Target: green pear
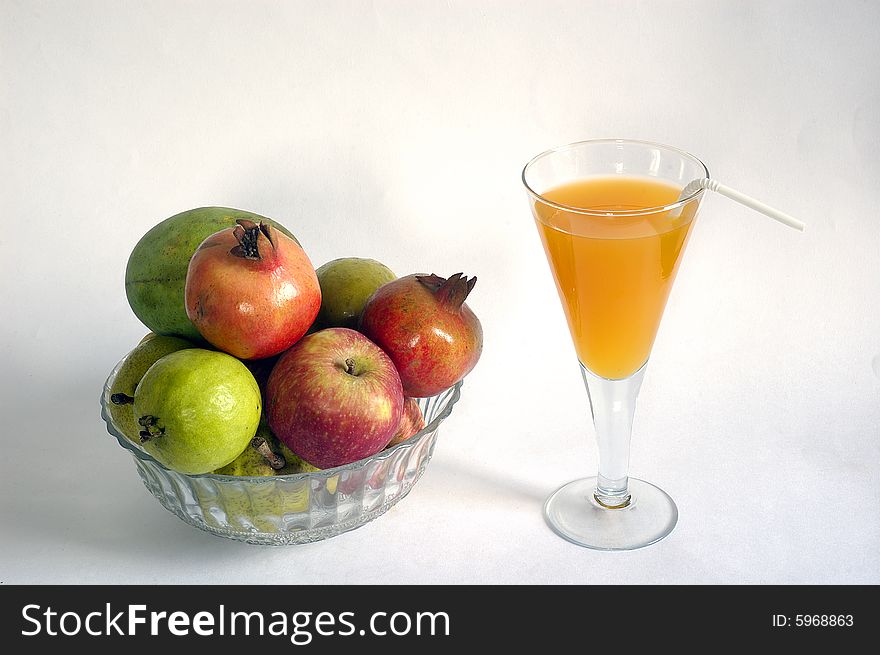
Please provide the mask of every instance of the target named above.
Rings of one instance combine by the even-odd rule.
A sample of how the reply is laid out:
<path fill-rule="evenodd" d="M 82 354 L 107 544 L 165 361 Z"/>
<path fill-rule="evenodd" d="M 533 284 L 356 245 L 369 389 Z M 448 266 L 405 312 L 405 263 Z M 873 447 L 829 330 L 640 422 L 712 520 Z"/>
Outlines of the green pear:
<path fill-rule="evenodd" d="M 143 448 L 158 461 L 170 469 L 187 474 L 200 474 L 214 471 L 229 464 L 244 451 L 257 431 L 262 410 L 260 389 L 252 374 L 241 361 L 225 353 L 193 348 L 170 353 L 157 361 L 147 370 L 134 393 L 134 413 L 141 428 L 140 439 Z"/>
<path fill-rule="evenodd" d="M 273 524 L 273 517 L 277 515 L 277 502 L 273 476 L 258 477 L 256 481 L 241 482 L 235 481 L 229 483 L 217 482 L 218 498 L 213 498 L 208 501 L 212 507 L 218 500 L 226 522 L 238 529 L 250 530 L 254 528 L 261 532 L 274 532 L 278 530 Z M 204 515 L 210 525 L 217 522 L 212 512 L 208 511 Z"/>
<path fill-rule="evenodd" d="M 259 447 L 254 445 L 254 441 L 259 441 L 262 445 L 267 443 L 258 437 L 254 437 L 251 442 L 239 456 L 227 465 L 212 472 L 219 475 L 238 476 L 267 477 L 275 475 L 276 470 L 265 456 L 260 451 Z"/>
<path fill-rule="evenodd" d="M 111 402 L 107 408 L 113 423 L 130 441 L 139 442 L 141 428 L 138 424 L 133 409 L 133 398 L 138 384 L 148 369 L 158 360 L 168 354 L 180 350 L 195 347 L 191 343 L 183 339 L 149 333 L 126 357 L 111 386 Z"/>
<path fill-rule="evenodd" d="M 321 328 L 340 327 L 356 329 L 359 318 L 368 299 L 381 286 L 396 279 L 396 275 L 386 266 L 376 260 L 352 257 L 332 260 L 318 268 L 316 272 L 322 295 L 322 304 L 315 325 Z"/>
<path fill-rule="evenodd" d="M 294 453 L 282 442 L 277 440 L 278 450 L 286 462 L 286 466 L 278 472 L 279 475 L 296 474 L 301 473 L 316 472 L 321 470 L 301 458 Z"/>
<path fill-rule="evenodd" d="M 218 490 L 222 507 L 227 521 L 236 527 L 247 529 L 253 527 L 262 532 L 277 532 L 282 526 L 283 517 L 302 513 L 308 511 L 311 485 L 308 479 L 293 481 L 280 478 L 275 481 L 270 478 L 274 475 L 290 472 L 290 467 L 286 466 L 278 471 L 267 465 L 265 455 L 259 454 L 264 463 L 255 465 L 262 473 L 264 480 L 253 480 L 240 484 L 218 483 Z M 279 444 L 271 435 L 267 425 L 263 423 L 253 441 L 260 440 L 267 448 L 270 438 L 276 450 L 281 451 Z M 256 452 L 253 447 L 248 447 L 243 454 L 227 467 L 220 469 L 216 473 L 226 472 L 244 457 L 252 458 L 248 451 Z M 279 461 L 285 464 L 285 458 L 279 457 Z M 206 520 L 213 514 L 206 512 Z"/>
<path fill-rule="evenodd" d="M 275 480 L 275 492 L 271 509 L 279 515 L 284 516 L 291 516 L 308 512 L 312 496 L 311 481 L 307 478 L 297 480 L 281 478 Z"/>
<path fill-rule="evenodd" d="M 230 464 L 215 471 L 215 475 L 245 475 L 265 478 L 239 483 L 217 481 L 216 488 L 219 496 L 199 497 L 206 524 L 218 528 L 222 527 L 211 508 L 219 502 L 225 520 L 236 528 L 271 533 L 281 531 L 286 520 L 308 511 L 311 497 L 311 483 L 308 478 L 296 480 L 284 478 L 271 479 L 273 475 L 282 475 L 318 471 L 319 469 L 303 461 L 273 435 L 263 419 L 250 446 Z M 335 476 L 326 483 L 330 493 L 335 493 L 337 480 Z M 269 462 L 277 456 L 284 467 L 276 471 Z"/>
<path fill-rule="evenodd" d="M 277 441 L 263 418 L 258 427 L 256 434 L 244 451 L 234 460 L 225 466 L 214 471 L 215 474 L 223 475 L 238 476 L 268 477 L 276 474 L 286 466 L 286 459 L 278 454 Z"/>

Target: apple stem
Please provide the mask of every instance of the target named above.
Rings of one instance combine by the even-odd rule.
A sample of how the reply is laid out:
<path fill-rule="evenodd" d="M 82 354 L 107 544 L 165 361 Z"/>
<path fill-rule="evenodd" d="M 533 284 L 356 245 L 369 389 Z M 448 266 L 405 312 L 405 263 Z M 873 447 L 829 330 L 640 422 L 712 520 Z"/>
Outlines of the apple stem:
<path fill-rule="evenodd" d="M 346 369 L 344 371 L 350 375 L 355 375 L 354 371 L 356 366 L 355 361 L 351 358 L 347 358 L 345 361 Z"/>
<path fill-rule="evenodd" d="M 110 399 L 113 404 L 120 405 L 133 404 L 134 400 L 133 397 L 123 393 L 115 393 L 111 395 Z"/>
<path fill-rule="evenodd" d="M 287 466 L 284 457 L 274 452 L 265 438 L 261 437 L 254 437 L 251 441 L 250 445 L 257 450 L 274 470 L 279 470 Z"/>
<path fill-rule="evenodd" d="M 138 423 L 143 429 L 139 433 L 141 443 L 144 443 L 154 438 L 163 436 L 165 432 L 165 428 L 157 425 L 159 420 L 157 417 L 150 415 L 140 416 Z"/>

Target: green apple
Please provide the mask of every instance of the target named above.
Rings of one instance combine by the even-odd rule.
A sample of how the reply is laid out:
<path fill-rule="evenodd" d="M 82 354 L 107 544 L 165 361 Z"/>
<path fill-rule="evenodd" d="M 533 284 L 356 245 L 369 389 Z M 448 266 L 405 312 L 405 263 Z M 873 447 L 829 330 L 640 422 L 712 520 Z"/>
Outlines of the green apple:
<path fill-rule="evenodd" d="M 348 257 L 331 261 L 319 267 L 316 271 L 322 294 L 322 304 L 315 324 L 321 328 L 334 327 L 344 327 L 355 329 L 364 306 L 372 294 L 383 285 L 396 279 L 396 275 L 385 265 L 373 259 Z"/>

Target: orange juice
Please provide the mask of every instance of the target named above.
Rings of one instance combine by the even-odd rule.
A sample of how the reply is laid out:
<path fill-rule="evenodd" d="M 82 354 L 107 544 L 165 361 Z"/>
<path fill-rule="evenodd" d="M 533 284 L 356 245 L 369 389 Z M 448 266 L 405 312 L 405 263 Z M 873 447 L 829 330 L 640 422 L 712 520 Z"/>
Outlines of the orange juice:
<path fill-rule="evenodd" d="M 681 188 L 654 178 L 619 176 L 582 178 L 543 192 L 541 196 L 557 206 L 533 200 L 537 225 L 556 283 L 579 359 L 586 368 L 605 378 L 622 379 L 637 371 L 648 359 L 691 227 L 698 203 L 692 202 L 672 210 L 659 209 L 677 202 Z"/>

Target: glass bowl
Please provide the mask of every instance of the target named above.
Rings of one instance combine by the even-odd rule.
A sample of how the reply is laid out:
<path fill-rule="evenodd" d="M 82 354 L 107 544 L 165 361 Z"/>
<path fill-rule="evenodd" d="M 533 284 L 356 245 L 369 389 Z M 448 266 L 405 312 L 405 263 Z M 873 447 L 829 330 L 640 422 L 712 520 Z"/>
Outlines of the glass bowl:
<path fill-rule="evenodd" d="M 165 508 L 187 523 L 217 536 L 261 545 L 283 545 L 315 542 L 355 529 L 380 516 L 406 496 L 424 472 L 433 453 L 440 425 L 450 414 L 460 395 L 461 382 L 435 396 L 416 400 L 425 417 L 425 427 L 406 441 L 357 462 L 317 472 L 265 477 L 231 476 L 213 474 L 189 475 L 169 470 L 123 434 L 107 410 L 114 380 L 125 359 L 116 365 L 106 382 L 101 397 L 102 417 L 110 434 L 132 455 L 143 483 Z"/>

